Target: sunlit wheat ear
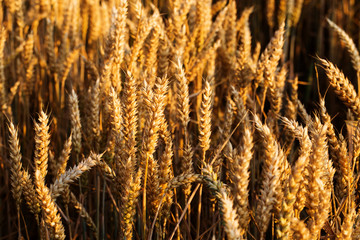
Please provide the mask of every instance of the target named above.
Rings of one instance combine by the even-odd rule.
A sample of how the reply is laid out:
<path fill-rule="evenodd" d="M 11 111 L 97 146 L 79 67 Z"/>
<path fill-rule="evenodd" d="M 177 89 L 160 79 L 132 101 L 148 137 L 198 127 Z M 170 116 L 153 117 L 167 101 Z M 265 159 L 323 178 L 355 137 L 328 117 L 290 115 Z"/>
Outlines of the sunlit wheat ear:
<path fill-rule="evenodd" d="M 99 119 L 100 109 L 100 97 L 99 79 L 91 86 L 90 93 L 90 98 L 91 96 L 89 110 L 90 116 L 87 116 L 89 125 L 89 130 L 88 128 L 89 134 L 89 140 L 90 148 L 91 148 L 97 151 L 99 147 L 100 127 Z"/>
<path fill-rule="evenodd" d="M 353 235 L 354 229 L 355 218 L 357 217 L 355 204 L 354 197 L 353 193 L 350 193 L 350 195 L 347 200 L 347 204 L 344 211 L 344 216 L 345 214 L 341 228 L 340 235 L 340 239 L 354 239 L 352 235 Z"/>
<path fill-rule="evenodd" d="M 31 178 L 28 172 L 24 170 L 22 170 L 21 174 L 22 176 L 21 180 L 21 184 L 23 191 L 23 193 L 26 203 L 28 206 L 30 210 L 35 216 L 37 220 L 39 220 L 38 217 L 39 214 L 41 209 L 40 208 L 40 204 L 36 194 L 35 188 Z"/>
<path fill-rule="evenodd" d="M 42 211 L 43 211 L 46 225 L 50 232 L 51 237 L 55 239 L 65 239 L 65 233 L 64 228 L 62 224 L 61 219 L 54 201 L 51 196 L 49 189 L 45 186 L 43 177 L 40 169 L 35 170 L 35 183 L 36 187 L 37 197 L 39 200 Z"/>
<path fill-rule="evenodd" d="M 331 197 L 332 179 L 334 174 L 334 170 L 331 165 L 331 161 L 329 159 L 326 137 L 328 125 L 321 125 L 319 118 L 315 116 L 314 127 L 311 133 L 312 139 L 313 150 L 308 167 L 309 176 L 307 194 L 307 206 L 308 208 L 307 213 L 309 214 L 310 218 L 308 225 L 310 232 L 313 236 L 317 236 L 319 233 L 328 216 L 331 205 Z"/>
<path fill-rule="evenodd" d="M 292 219 L 294 216 L 294 206 L 299 188 L 304 187 L 304 169 L 308 164 L 311 151 L 312 144 L 308 134 L 307 128 L 303 128 L 295 121 L 283 118 L 283 122 L 288 130 L 294 134 L 299 140 L 300 144 L 299 152 L 300 152 L 299 156 L 292 168 L 291 174 L 289 178 L 286 182 L 284 193 L 284 199 L 282 199 L 282 204 L 280 212 L 279 223 L 277 229 L 277 236 L 281 239 L 288 239 L 291 234 L 292 228 L 291 230 Z"/>
<path fill-rule="evenodd" d="M 196 1 L 196 17 L 197 15 L 196 22 L 196 26 L 201 30 L 198 32 L 196 44 L 200 50 L 203 47 L 204 43 L 209 32 L 211 27 L 211 1 L 207 0 L 203 0 L 199 1 Z"/>
<path fill-rule="evenodd" d="M 205 82 L 205 87 L 202 100 L 200 111 L 199 133 L 200 134 L 199 139 L 203 154 L 203 159 L 204 161 L 206 151 L 210 148 L 211 124 L 212 101 L 213 95 L 213 90 L 208 81 Z"/>
<path fill-rule="evenodd" d="M 80 153 L 82 144 L 81 141 L 82 141 L 81 130 L 80 112 L 79 109 L 78 97 L 73 88 L 69 97 L 70 118 L 71 126 L 72 135 L 71 133 L 72 140 L 72 144 L 73 148 L 76 153 Z"/>
<path fill-rule="evenodd" d="M 10 179 L 12 188 L 12 193 L 16 203 L 18 211 L 20 208 L 21 201 L 21 197 L 23 189 L 21 183 L 21 179 L 23 178 L 22 173 L 22 165 L 21 161 L 22 157 L 20 150 L 20 148 L 18 136 L 18 132 L 13 123 L 11 121 L 8 126 L 9 134 L 9 139 L 10 157 L 11 165 L 10 167 L 11 175 Z"/>
<path fill-rule="evenodd" d="M 278 204 L 278 197 L 282 195 L 281 182 L 281 177 L 283 173 L 282 169 L 285 161 L 287 161 L 281 148 L 274 136 L 266 125 L 262 124 L 258 116 L 254 115 L 255 124 L 256 128 L 260 133 L 262 137 L 264 142 L 265 152 L 265 159 L 263 169 L 263 181 L 262 186 L 260 192 L 260 196 L 257 207 L 256 212 L 256 220 L 258 224 L 261 235 L 261 239 L 264 239 L 268 224 L 270 220 L 271 214 L 276 204 Z"/>
<path fill-rule="evenodd" d="M 58 196 L 64 192 L 66 188 L 68 188 L 70 183 L 71 183 L 77 179 L 86 171 L 90 169 L 94 166 L 99 163 L 101 156 L 102 155 L 97 155 L 93 153 L 88 157 L 77 165 L 61 174 L 50 187 L 50 192 L 52 199 L 56 199 Z"/>
<path fill-rule="evenodd" d="M 218 200 L 220 205 L 220 209 L 225 226 L 225 231 L 228 238 L 233 240 L 237 239 L 241 239 L 241 234 L 239 225 L 238 218 L 236 211 L 233 206 L 233 201 L 229 195 L 228 191 L 225 185 L 219 180 L 217 176 L 213 171 L 211 167 L 203 168 L 203 176 L 206 183 L 214 194 Z"/>
<path fill-rule="evenodd" d="M 111 37 L 108 44 L 111 46 L 110 53 L 113 58 L 114 62 L 112 69 L 112 77 L 111 79 L 112 85 L 118 94 L 121 90 L 121 65 L 124 59 L 125 47 L 127 38 L 126 37 L 126 22 L 128 10 L 128 2 L 124 0 L 121 0 L 116 10 L 116 15 L 114 24 L 113 28 L 113 32 L 110 33 Z"/>
<path fill-rule="evenodd" d="M 253 156 L 254 148 L 253 135 L 252 128 L 249 121 L 245 121 L 244 128 L 244 132 L 242 136 L 241 143 L 238 152 L 234 150 L 233 151 L 230 156 L 230 178 L 233 182 L 233 186 L 232 190 L 234 197 L 234 207 L 237 211 L 238 219 L 242 232 L 246 231 L 247 227 L 249 223 L 249 214 L 248 210 L 249 204 L 248 198 L 249 194 L 248 189 L 249 185 L 250 169 L 250 162 Z"/>
<path fill-rule="evenodd" d="M 176 60 L 178 60 L 175 65 L 176 69 L 176 87 L 177 93 L 176 91 L 177 105 L 177 110 L 179 118 L 184 128 L 186 128 L 190 120 L 189 114 L 190 114 L 189 94 L 188 81 L 185 74 L 180 57 Z"/>
<path fill-rule="evenodd" d="M 34 158 L 35 166 L 36 170 L 39 170 L 41 179 L 44 183 L 48 170 L 48 155 L 50 140 L 49 127 L 48 122 L 49 120 L 47 115 L 42 111 L 41 111 L 39 115 L 39 122 L 34 121 L 35 131 L 35 147 Z"/>
<path fill-rule="evenodd" d="M 67 163 L 70 157 L 71 150 L 72 144 L 72 136 L 71 136 L 65 141 L 63 149 L 59 157 L 57 167 L 57 177 L 62 174 L 66 171 Z"/>
<path fill-rule="evenodd" d="M 360 100 L 352 84 L 336 66 L 332 63 L 331 62 L 324 59 L 319 58 L 320 62 L 324 66 L 326 74 L 329 80 L 330 85 L 333 87 L 335 92 L 340 99 L 347 106 L 348 106 L 357 117 L 360 117 Z"/>
<path fill-rule="evenodd" d="M 121 222 L 122 220 L 124 228 L 122 231 L 123 231 L 123 235 L 128 239 L 132 239 L 133 233 L 133 220 L 136 213 L 136 206 L 138 202 L 138 196 L 139 198 L 141 188 L 142 172 L 139 170 L 135 175 L 133 180 L 130 182 L 129 191 L 127 195 L 125 197 L 124 204 L 122 208 L 122 217 Z"/>
<path fill-rule="evenodd" d="M 123 105 L 122 111 L 123 121 L 123 126 L 122 130 L 125 141 L 125 151 L 127 155 L 134 158 L 136 150 L 136 137 L 138 129 L 138 93 L 136 89 L 136 80 L 129 70 L 126 75 L 124 86 L 124 94 L 122 99 Z"/>
<path fill-rule="evenodd" d="M 255 84 L 255 89 L 259 84 L 263 84 L 267 85 L 269 81 L 271 81 L 274 75 L 273 74 L 280 59 L 284 42 L 284 38 L 285 26 L 283 22 L 276 32 L 274 36 L 261 55 L 258 61 L 256 69 Z"/>
<path fill-rule="evenodd" d="M 305 224 L 302 220 L 298 220 L 300 219 L 294 217 L 294 218 L 291 219 L 291 231 L 293 234 L 293 238 L 296 239 L 306 240 L 307 239 L 311 239 L 311 236 L 309 231 Z"/>
<path fill-rule="evenodd" d="M 345 46 L 349 54 L 350 54 L 351 60 L 353 67 L 356 71 L 360 71 L 360 56 L 357 48 L 354 42 L 348 34 L 332 21 L 328 18 L 326 19 L 330 27 L 336 32 L 339 37 L 341 41 Z"/>

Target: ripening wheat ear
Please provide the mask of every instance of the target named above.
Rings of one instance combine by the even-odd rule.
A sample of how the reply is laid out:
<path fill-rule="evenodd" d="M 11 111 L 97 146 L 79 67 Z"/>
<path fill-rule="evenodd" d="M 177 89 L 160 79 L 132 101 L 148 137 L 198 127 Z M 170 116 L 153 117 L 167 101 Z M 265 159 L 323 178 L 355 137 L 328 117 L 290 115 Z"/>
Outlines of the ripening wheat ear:
<path fill-rule="evenodd" d="M 19 212 L 20 209 L 21 197 L 23 189 L 22 190 L 21 179 L 23 178 L 22 173 L 22 165 L 21 160 L 22 156 L 20 151 L 20 147 L 19 143 L 18 134 L 17 130 L 12 122 L 10 122 L 8 126 L 9 132 L 9 137 L 10 159 L 11 163 L 10 167 L 11 175 L 10 179 L 11 183 L 13 196 L 16 202 L 17 208 Z"/>
<path fill-rule="evenodd" d="M 55 181 L 50 187 L 50 191 L 51 197 L 52 199 L 56 199 L 63 192 L 68 188 L 70 183 L 71 183 L 77 179 L 81 176 L 81 174 L 90 169 L 94 166 L 99 163 L 102 156 L 103 155 L 97 155 L 93 153 L 91 153 L 91 155 L 77 165 L 58 176 L 58 177 Z"/>
<path fill-rule="evenodd" d="M 180 56 L 178 56 L 176 65 L 174 64 L 176 68 L 176 96 L 178 104 L 177 105 L 177 110 L 180 122 L 181 122 L 183 128 L 186 130 L 188 124 L 190 120 L 189 114 L 190 112 L 189 98 L 189 94 L 188 81 L 186 77 L 185 72 L 182 66 L 182 62 Z"/>
<path fill-rule="evenodd" d="M 335 92 L 343 103 L 351 109 L 354 114 L 358 117 L 360 117 L 360 100 L 352 84 L 336 66 L 329 61 L 319 58 L 320 62 L 324 66 L 326 74 L 329 80 L 330 85 L 333 87 Z"/>
<path fill-rule="evenodd" d="M 34 154 L 35 168 L 37 170 L 39 170 L 39 176 L 43 182 L 44 181 L 47 174 L 48 164 L 48 152 L 49 150 L 50 138 L 48 121 L 48 117 L 42 110 L 39 115 L 39 123 L 35 122 L 34 121 L 35 129 L 35 150 Z"/>
<path fill-rule="evenodd" d="M 212 191 L 214 191 L 215 195 L 219 202 L 220 206 L 220 210 L 222 214 L 225 227 L 225 231 L 227 235 L 228 239 L 232 240 L 241 239 L 241 234 L 239 225 L 238 218 L 236 211 L 233 206 L 233 201 L 229 195 L 228 191 L 224 185 L 221 181 L 217 179 L 217 175 L 213 172 L 212 168 L 209 166 L 203 169 L 204 179 L 207 184 Z"/>
<path fill-rule="evenodd" d="M 308 133 L 307 128 L 304 128 L 298 125 L 298 123 L 292 120 L 286 118 L 282 119 L 288 130 L 294 134 L 299 140 L 300 144 L 300 148 L 299 150 L 300 154 L 295 164 L 292 168 L 292 171 L 290 176 L 286 183 L 285 190 L 280 213 L 279 222 L 277 229 L 277 235 L 279 239 L 288 239 L 291 234 L 291 227 L 292 219 L 294 216 L 294 205 L 299 188 L 303 187 L 304 170 L 308 163 L 312 145 Z"/>
<path fill-rule="evenodd" d="M 66 141 L 64 145 L 63 149 L 59 157 L 58 162 L 56 168 L 56 178 L 57 178 L 66 171 L 67 163 L 70 157 L 72 142 L 71 140 L 72 138 L 71 134 L 70 136 Z"/>
<path fill-rule="evenodd" d="M 208 81 L 205 82 L 205 87 L 203 95 L 203 98 L 200 110 L 199 132 L 200 136 L 199 137 L 200 145 L 202 149 L 202 159 L 204 162 L 206 151 L 210 148 L 211 124 L 212 100 L 213 94 L 213 90 Z"/>
<path fill-rule="evenodd" d="M 62 224 L 61 219 L 54 201 L 52 198 L 49 190 L 45 185 L 43 177 L 41 170 L 37 169 L 35 172 L 35 181 L 37 196 L 39 200 L 41 208 L 44 214 L 46 226 L 50 230 L 50 234 L 52 238 L 57 239 L 65 239 L 65 233 L 64 228 Z"/>
<path fill-rule="evenodd" d="M 309 172 L 307 195 L 307 212 L 310 218 L 308 224 L 309 232 L 314 236 L 318 236 L 319 233 L 328 216 L 331 205 L 331 190 L 328 188 L 332 186 L 332 180 L 334 172 L 329 159 L 326 137 L 327 129 L 328 128 L 327 124 L 322 125 L 317 117 L 315 117 L 314 128 L 312 131 L 312 139 L 313 151 L 310 159 L 310 163 L 307 168 Z"/>
<path fill-rule="evenodd" d="M 265 233 L 271 216 L 271 212 L 274 208 L 277 203 L 279 197 L 282 193 L 281 185 L 282 167 L 286 159 L 282 149 L 267 125 L 262 124 L 258 116 L 254 115 L 255 124 L 257 129 L 261 134 L 263 138 L 265 150 L 265 159 L 263 169 L 263 174 L 264 178 L 262 187 L 260 191 L 260 196 L 257 207 L 256 212 L 256 220 L 259 226 L 260 234 L 260 238 L 263 239 L 265 238 Z"/>
<path fill-rule="evenodd" d="M 232 190 L 234 197 L 234 206 L 237 212 L 238 218 L 242 233 L 245 232 L 249 223 L 249 210 L 248 212 L 249 203 L 248 199 L 249 193 L 248 189 L 250 180 L 249 181 L 250 173 L 250 163 L 253 156 L 253 148 L 254 146 L 252 129 L 247 113 L 245 116 L 244 114 L 245 121 L 243 129 L 243 134 L 241 139 L 241 143 L 238 151 L 233 150 L 230 156 L 230 163 L 229 161 L 230 169 L 230 178 L 233 182 L 233 186 Z"/>
<path fill-rule="evenodd" d="M 71 129 L 72 135 L 71 133 L 72 141 L 72 145 L 76 153 L 80 153 L 81 147 L 81 139 L 82 141 L 81 132 L 80 112 L 79 110 L 78 97 L 73 88 L 69 97 L 70 118 L 71 124 Z"/>
<path fill-rule="evenodd" d="M 360 71 L 360 56 L 357 48 L 353 41 L 348 34 L 332 21 L 328 18 L 326 19 L 330 27 L 336 32 L 339 37 L 341 41 L 345 46 L 347 50 L 350 55 L 352 64 L 353 64 L 353 68 L 358 72 Z"/>

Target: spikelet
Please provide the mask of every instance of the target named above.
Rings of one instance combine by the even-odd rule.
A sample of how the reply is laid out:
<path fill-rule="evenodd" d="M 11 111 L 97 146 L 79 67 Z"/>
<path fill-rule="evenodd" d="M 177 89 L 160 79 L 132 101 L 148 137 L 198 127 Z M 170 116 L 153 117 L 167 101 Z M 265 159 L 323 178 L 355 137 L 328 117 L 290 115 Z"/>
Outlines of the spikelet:
<path fill-rule="evenodd" d="M 21 186 L 23 190 L 22 194 L 23 193 L 26 203 L 28 206 L 30 210 L 35 216 L 37 219 L 41 209 L 40 208 L 40 204 L 38 198 L 37 199 L 35 188 L 33 183 L 28 172 L 25 170 L 21 170 L 21 173 L 22 177 L 20 181 L 21 181 Z"/>
<path fill-rule="evenodd" d="M 300 220 L 299 219 L 294 217 L 294 218 L 291 219 L 291 230 L 293 233 L 293 239 L 297 239 L 302 240 L 311 239 L 311 236 L 309 231 L 304 222 Z"/>
<path fill-rule="evenodd" d="M 348 240 L 353 239 L 355 239 L 352 237 L 353 233 L 353 226 L 355 222 L 356 212 L 356 211 L 353 192 L 352 194 L 351 192 L 347 202 L 347 203 L 345 215 L 343 222 L 341 226 L 340 233 L 338 237 L 340 239 Z"/>

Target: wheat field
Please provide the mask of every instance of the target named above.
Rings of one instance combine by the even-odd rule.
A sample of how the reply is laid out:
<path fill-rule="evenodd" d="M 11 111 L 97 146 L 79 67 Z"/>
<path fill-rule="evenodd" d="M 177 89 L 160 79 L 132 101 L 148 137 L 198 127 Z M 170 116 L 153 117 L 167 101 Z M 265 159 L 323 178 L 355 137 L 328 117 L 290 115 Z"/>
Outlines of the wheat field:
<path fill-rule="evenodd" d="M 355 1 L 275 0 L 260 1 L 206 0 L 0 0 L 0 7 L 0 239 L 230 239 L 360 239 L 359 193 L 360 117 L 360 61 L 359 48 L 360 4 Z"/>

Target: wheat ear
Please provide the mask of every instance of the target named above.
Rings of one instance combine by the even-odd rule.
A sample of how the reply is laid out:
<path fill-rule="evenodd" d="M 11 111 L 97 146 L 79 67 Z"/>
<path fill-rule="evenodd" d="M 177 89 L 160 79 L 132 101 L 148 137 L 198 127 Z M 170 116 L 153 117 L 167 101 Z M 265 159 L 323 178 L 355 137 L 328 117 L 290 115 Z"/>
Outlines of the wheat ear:
<path fill-rule="evenodd" d="M 227 235 L 228 239 L 234 240 L 237 239 L 241 239 L 241 234 L 239 224 L 237 217 L 236 211 L 233 206 L 233 201 L 230 196 L 226 188 L 222 182 L 218 178 L 210 166 L 208 166 L 202 170 L 205 181 L 209 187 L 215 194 L 220 204 L 220 210 L 222 214 L 225 227 L 225 231 Z"/>
<path fill-rule="evenodd" d="M 280 213 L 279 222 L 277 232 L 277 236 L 281 239 L 287 239 L 291 234 L 291 222 L 294 215 L 294 204 L 296 200 L 296 195 L 300 187 L 304 184 L 302 183 L 304 176 L 303 172 L 308 163 L 312 145 L 306 128 L 299 126 L 297 122 L 284 118 L 283 117 L 283 121 L 289 131 L 293 132 L 295 136 L 299 139 L 300 143 L 300 154 L 295 164 L 292 169 L 292 173 L 287 181 L 284 196 Z"/>
<path fill-rule="evenodd" d="M 254 118 L 256 127 L 262 136 L 264 141 L 265 151 L 265 160 L 263 170 L 263 175 L 264 177 L 257 208 L 256 211 L 257 215 L 256 219 L 259 226 L 260 232 L 260 238 L 264 239 L 264 235 L 267 229 L 268 222 L 270 221 L 271 212 L 277 203 L 278 197 L 281 193 L 281 188 L 282 164 L 286 161 L 284 154 L 282 150 L 268 126 L 262 124 L 258 116 L 254 114 Z"/>
<path fill-rule="evenodd" d="M 360 100 L 352 84 L 336 66 L 330 62 L 324 59 L 319 59 L 324 67 L 325 69 L 326 74 L 329 80 L 330 85 L 333 87 L 335 92 L 343 103 L 351 109 L 354 114 L 358 117 L 360 117 Z"/>
<path fill-rule="evenodd" d="M 76 166 L 68 170 L 59 176 L 55 181 L 50 187 L 50 192 L 52 199 L 56 199 L 69 185 L 71 183 L 77 179 L 86 171 L 90 169 L 94 166 L 99 162 L 102 155 L 97 155 L 93 153 L 90 156 L 81 162 Z"/>
<path fill-rule="evenodd" d="M 48 117 L 42 110 L 39 115 L 39 123 L 35 122 L 34 121 L 35 129 L 35 147 L 34 158 L 36 170 L 39 170 L 41 179 L 44 183 L 47 173 L 48 163 L 48 154 L 50 141 L 49 128 L 48 121 Z"/>
<path fill-rule="evenodd" d="M 76 153 L 80 153 L 81 149 L 81 143 L 82 139 L 81 132 L 80 111 L 79 110 L 78 97 L 73 88 L 69 97 L 70 118 L 71 125 L 71 129 L 72 135 L 71 133 L 72 141 L 71 139 L 73 148 Z"/>
<path fill-rule="evenodd" d="M 327 18 L 326 20 L 331 28 L 331 29 L 335 31 L 339 37 L 341 41 L 345 46 L 347 50 L 350 55 L 352 64 L 354 69 L 359 72 L 360 70 L 360 56 L 357 48 L 355 44 L 349 35 L 337 25 L 334 22 Z"/>
<path fill-rule="evenodd" d="M 11 121 L 8 126 L 9 133 L 9 137 L 10 159 L 11 163 L 10 167 L 11 175 L 10 180 L 12 188 L 12 193 L 15 200 L 18 211 L 20 210 L 21 198 L 22 193 L 23 189 L 21 183 L 21 179 L 23 178 L 22 173 L 22 165 L 21 161 L 22 155 L 21 156 L 19 141 L 18 136 L 18 132 L 13 123 Z"/>
<path fill-rule="evenodd" d="M 63 225 L 61 221 L 61 219 L 54 201 L 51 196 L 49 189 L 45 186 L 44 182 L 43 175 L 40 169 L 36 169 L 35 174 L 35 181 L 37 196 L 39 200 L 42 209 L 45 217 L 45 222 L 50 231 L 51 237 L 55 239 L 65 239 L 65 233 Z"/>

